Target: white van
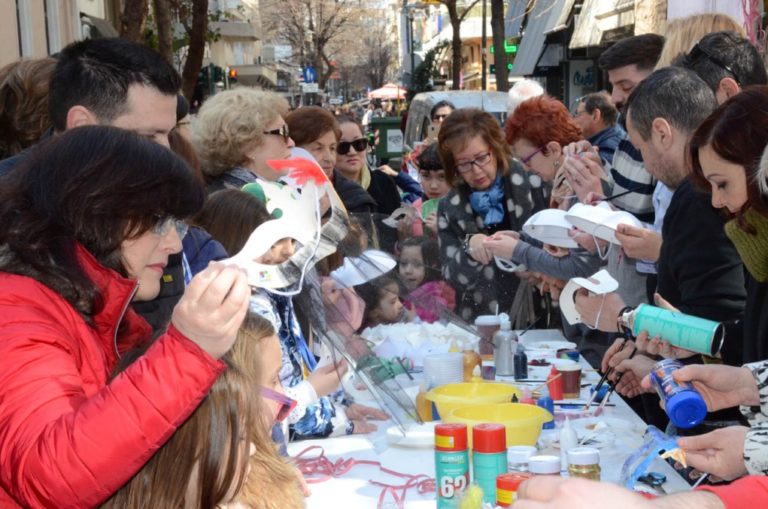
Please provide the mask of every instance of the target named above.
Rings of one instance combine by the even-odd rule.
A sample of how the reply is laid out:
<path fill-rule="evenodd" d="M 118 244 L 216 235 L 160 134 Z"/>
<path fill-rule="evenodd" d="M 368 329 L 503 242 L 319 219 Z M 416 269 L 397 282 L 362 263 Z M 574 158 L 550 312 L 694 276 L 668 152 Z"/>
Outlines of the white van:
<path fill-rule="evenodd" d="M 420 142 L 427 137 L 428 128 L 431 123 L 430 112 L 434 105 L 441 101 L 450 101 L 457 109 L 466 108 L 478 108 L 493 114 L 499 121 L 502 126 L 507 117 L 507 92 L 489 91 L 436 91 L 421 93 L 415 96 L 411 103 L 408 113 L 404 142 L 408 147 L 414 148 L 414 142 Z"/>

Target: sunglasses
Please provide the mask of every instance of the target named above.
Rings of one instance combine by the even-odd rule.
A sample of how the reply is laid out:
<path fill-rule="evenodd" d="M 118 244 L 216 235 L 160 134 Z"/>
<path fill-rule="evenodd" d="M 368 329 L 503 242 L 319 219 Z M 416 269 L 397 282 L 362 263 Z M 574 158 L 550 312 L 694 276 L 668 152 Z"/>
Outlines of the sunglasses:
<path fill-rule="evenodd" d="M 340 155 L 345 155 L 350 152 L 350 147 L 354 148 L 355 152 L 363 152 L 368 146 L 368 140 L 364 138 L 360 138 L 349 142 L 340 142 L 337 146 L 337 153 Z"/>
<path fill-rule="evenodd" d="M 184 221 L 171 217 L 158 217 L 156 223 L 152 229 L 153 233 L 162 237 L 164 237 L 169 234 L 172 228 L 174 227 L 180 239 L 183 239 L 188 231 L 189 227 Z"/>
<path fill-rule="evenodd" d="M 261 387 L 261 396 L 277 403 L 280 405 L 276 418 L 277 422 L 283 421 L 293 410 L 297 405 L 297 401 L 285 395 L 266 387 Z"/>
<path fill-rule="evenodd" d="M 707 60 L 714 64 L 733 76 L 734 80 L 740 85 L 741 81 L 736 72 L 728 65 L 701 47 L 700 47 L 698 42 L 684 58 L 683 63 L 685 67 L 691 69 L 695 64 L 703 59 Z"/>
<path fill-rule="evenodd" d="M 286 123 L 279 128 L 267 131 L 263 131 L 262 134 L 269 135 L 281 136 L 286 144 L 290 138 L 289 129 Z"/>

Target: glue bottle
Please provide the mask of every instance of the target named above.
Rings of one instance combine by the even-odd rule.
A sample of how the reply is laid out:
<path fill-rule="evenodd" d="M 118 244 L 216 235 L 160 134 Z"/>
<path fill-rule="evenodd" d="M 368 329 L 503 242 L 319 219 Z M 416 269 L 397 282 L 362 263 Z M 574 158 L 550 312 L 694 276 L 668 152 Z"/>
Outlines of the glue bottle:
<path fill-rule="evenodd" d="M 470 477 L 470 469 L 467 442 L 468 437 L 466 424 L 460 423 L 444 423 L 435 425 L 435 452 L 437 503 L 437 509 L 457 509 L 459 505 L 459 499 L 468 486 Z"/>
<path fill-rule="evenodd" d="M 560 441 L 561 463 L 563 469 L 567 468 L 568 463 L 567 460 L 567 452 L 571 449 L 578 447 L 578 438 L 576 432 L 572 427 L 569 418 L 566 416 L 565 422 L 560 432 Z"/>
<path fill-rule="evenodd" d="M 554 404 L 553 399 L 549 396 L 549 392 L 545 389 L 543 389 L 542 395 L 536 402 L 537 406 L 543 408 L 547 411 L 554 416 Z M 546 422 L 542 425 L 542 429 L 554 429 L 555 425 L 554 418 Z"/>
<path fill-rule="evenodd" d="M 472 462 L 473 482 L 483 490 L 483 502 L 492 504 L 496 502 L 496 480 L 499 475 L 507 472 L 506 428 L 503 424 L 485 423 L 472 426 L 473 441 Z"/>

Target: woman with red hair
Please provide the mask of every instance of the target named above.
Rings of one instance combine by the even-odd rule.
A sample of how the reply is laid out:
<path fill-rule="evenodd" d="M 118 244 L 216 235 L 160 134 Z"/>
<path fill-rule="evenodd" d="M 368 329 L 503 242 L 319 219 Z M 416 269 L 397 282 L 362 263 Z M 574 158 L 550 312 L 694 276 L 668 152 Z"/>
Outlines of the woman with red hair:
<path fill-rule="evenodd" d="M 524 166 L 526 170 L 538 176 L 545 182 L 552 182 L 550 207 L 567 209 L 577 198 L 566 180 L 563 169 L 564 153 L 563 148 L 567 145 L 582 139 L 581 130 L 574 122 L 567 108 L 559 101 L 548 96 L 540 96 L 523 101 L 508 119 L 505 128 L 507 141 L 516 157 Z M 494 255 L 524 265 L 552 288 L 562 286 L 562 282 L 574 277 L 591 275 L 599 268 L 599 259 L 582 249 L 567 249 L 544 245 L 538 241 L 524 234 L 515 232 L 500 232 L 485 240 L 484 247 Z"/>

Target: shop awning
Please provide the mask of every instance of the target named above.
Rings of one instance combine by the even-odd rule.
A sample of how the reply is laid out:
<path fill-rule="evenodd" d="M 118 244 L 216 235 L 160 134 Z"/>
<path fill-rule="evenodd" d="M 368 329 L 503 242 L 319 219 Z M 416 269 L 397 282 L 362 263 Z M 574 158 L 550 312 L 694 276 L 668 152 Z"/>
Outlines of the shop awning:
<path fill-rule="evenodd" d="M 536 0 L 536 3 L 528 17 L 527 25 L 510 74 L 512 76 L 527 76 L 533 73 L 543 51 L 547 34 L 564 29 L 575 0 Z"/>
<path fill-rule="evenodd" d="M 634 0 L 585 0 L 582 6 L 581 12 L 576 21 L 574 32 L 569 45 L 569 49 L 575 49 L 593 46 L 598 46 L 602 43 L 604 34 L 609 31 L 634 24 Z"/>

